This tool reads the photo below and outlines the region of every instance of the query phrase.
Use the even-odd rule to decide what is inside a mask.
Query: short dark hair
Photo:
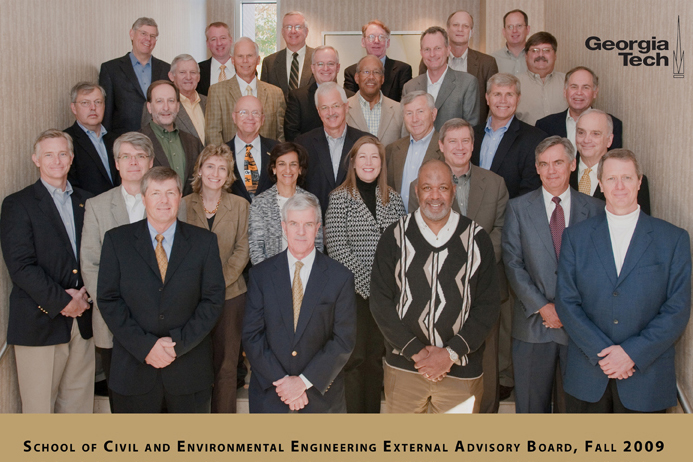
[[[523,11],[519,9],[513,9],[505,14],[503,18],[503,27],[507,26],[506,25],[506,18],[511,14],[515,13],[519,13],[523,15],[525,22],[525,26],[529,25],[528,21],[528,17],[526,13]]]
[[[555,53],[557,50],[557,41],[555,37],[548,32],[542,31],[534,34],[528,38],[525,47],[525,53],[528,53],[531,48],[537,45],[546,43],[551,45]]]
[[[274,146],[270,153],[269,165],[267,167],[268,175],[272,182],[276,183],[277,179],[276,175],[273,171],[276,165],[277,160],[284,155],[294,152],[297,154],[299,163],[300,172],[297,180],[297,184],[302,185],[308,169],[308,152],[303,146],[293,142],[282,142]]]
[[[567,88],[570,77],[577,71],[586,71],[590,73],[592,77],[594,87],[598,89],[599,83],[599,79],[597,75],[590,68],[583,66],[577,66],[568,71],[565,76],[564,88]]]
[[[464,128],[468,128],[470,133],[471,139],[473,145],[474,139],[474,129],[472,125],[464,119],[458,118],[453,118],[446,121],[442,126],[439,132],[439,140],[443,143],[448,131],[452,130],[456,130]]]
[[[147,91],[147,102],[152,103],[152,97],[151,97],[153,89],[161,85],[170,85],[175,91],[177,101],[180,102],[180,93],[177,87],[171,81],[167,80],[158,80],[151,83]]]

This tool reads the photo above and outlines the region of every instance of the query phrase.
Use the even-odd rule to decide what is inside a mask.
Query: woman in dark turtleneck
[[[347,176],[343,184],[331,193],[325,220],[325,241],[329,256],[342,263],[353,272],[355,280],[357,317],[357,338],[355,348],[344,369],[347,413],[379,413],[383,380],[382,358],[384,351],[384,339],[369,310],[370,281],[371,271],[376,248],[382,232],[406,213],[400,195],[386,184],[387,177],[384,146],[373,136],[364,136],[355,143],[348,155],[349,161]]]

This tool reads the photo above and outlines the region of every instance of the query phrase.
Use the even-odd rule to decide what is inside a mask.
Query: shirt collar
[[[490,134],[500,131],[503,133],[507,131],[514,118],[514,114],[504,126],[500,127],[497,131],[494,132],[492,128],[492,116],[489,116],[489,117],[486,124],[484,129],[485,133]]]
[[[314,261],[316,254],[316,250],[314,247],[313,250],[305,257],[301,261],[304,265],[304,267],[311,267]],[[289,249],[287,249],[287,256],[289,267],[292,268],[298,260],[296,257],[295,258]],[[304,282],[305,285],[305,281]]]
[[[528,69],[527,72],[532,79],[542,82],[542,79],[540,75],[532,72]],[[555,70],[548,74],[547,74],[545,82],[547,82],[552,79],[553,79],[555,72]]]
[[[92,134],[96,137],[101,139],[104,135],[108,133],[104,126],[102,124],[100,127],[100,135],[96,135],[96,131],[89,129],[83,125],[78,121],[77,122],[78,126],[86,133],[89,135]]]
[[[142,199],[141,193],[139,193],[134,196],[129,194],[123,186],[122,185],[120,186],[122,195],[127,205],[128,204],[132,204],[138,201],[141,201]]]
[[[570,200],[570,187],[568,187],[563,193],[558,196],[561,201],[559,203],[564,204]],[[542,186],[542,192],[544,199],[544,200],[547,204],[552,202],[554,196],[550,193]]]
[[[464,174],[459,176],[459,177],[453,174],[453,180],[455,184],[458,184],[459,179],[463,178],[465,179],[469,179],[471,176],[472,169],[470,164],[468,171]]]
[[[326,138],[329,140],[337,141],[345,138],[347,129],[347,125],[345,125],[344,130],[340,136],[336,138],[331,137],[327,132],[326,130],[325,132]]]
[[[453,59],[466,60],[468,56],[469,47],[468,46],[463,55],[459,57],[454,56],[454,55],[451,50],[449,57]]]
[[[70,196],[73,192],[73,189],[69,181],[66,181],[66,186],[65,191],[60,190],[60,189],[53,186],[48,183],[41,178],[41,181],[48,191],[52,197],[56,197],[62,198],[66,196]]]
[[[432,83],[430,79],[430,76],[428,71],[426,72],[427,84],[428,86],[435,85],[441,85],[449,69],[449,67],[446,63],[446,67],[443,73],[436,83]]]
[[[146,68],[146,67],[151,65],[152,56],[150,54],[150,57],[145,65],[143,66],[140,62],[135,56],[133,52],[129,53],[130,60],[132,64],[133,67],[137,66],[141,66]]]
[[[246,89],[248,85],[252,88],[253,92],[253,93],[257,93],[257,77],[254,77],[252,81],[249,83],[244,80],[236,73],[235,77],[236,77],[242,96],[246,96]]]
[[[245,152],[245,146],[248,144],[252,145],[254,147],[251,149],[260,149],[261,143],[260,137],[259,135],[249,143],[242,140],[239,136],[235,136],[235,143],[234,141],[236,152],[239,153]]]
[[[193,100],[190,99],[181,93],[180,95],[181,103],[186,103],[192,105],[194,105],[201,101],[201,99],[198,93],[196,91],[195,93],[195,99]]]
[[[157,124],[152,120],[151,122],[150,120],[150,126],[157,136],[166,136],[170,134],[174,134],[178,132],[178,130],[176,127],[175,122],[173,130],[169,131],[162,127]]]
[[[370,108],[370,102],[369,102],[363,98],[360,92],[361,91],[357,91],[359,101],[361,105],[366,105]],[[379,98],[378,102],[375,104],[374,108],[382,105],[383,98],[383,94],[380,90]]]
[[[429,133],[421,139],[418,141],[414,140],[413,136],[410,135],[410,144],[413,145],[424,144],[428,145],[431,141],[432,135],[435,131],[435,127],[432,127]]]
[[[164,241],[168,243],[172,242],[174,237],[177,225],[177,220],[162,233],[161,233],[164,237]],[[156,236],[159,234],[149,221],[147,218],[147,224],[151,239],[153,243],[156,243]]]

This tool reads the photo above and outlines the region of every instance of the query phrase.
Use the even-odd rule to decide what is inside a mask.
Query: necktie
[[[565,222],[564,211],[561,205],[560,206],[561,199],[555,196],[552,200],[556,205],[550,219],[550,229],[557,260],[559,257],[561,248],[562,234],[565,228]]]
[[[246,96],[253,96],[253,93],[252,88],[249,84],[246,89]]]
[[[298,60],[298,53],[294,51],[291,66],[290,76],[289,83],[289,90],[292,90],[298,88],[299,65]]]
[[[155,249],[155,253],[158,265],[160,270],[162,281],[165,281],[166,271],[167,273],[168,260],[164,249],[162,243],[164,236],[161,234],[157,234],[155,238],[157,242],[157,245]]]
[[[219,82],[225,81],[227,78],[225,71],[226,67],[226,66],[222,64],[220,67],[220,71],[218,81]]]
[[[579,192],[584,193],[582,194],[590,195],[591,191],[591,180],[589,175],[591,171],[591,168],[587,168],[584,172],[579,182],[578,186]]]
[[[303,287],[300,275],[300,271],[304,264],[298,260],[295,264],[295,269],[293,282],[292,287],[293,310],[294,322],[294,331],[296,330],[303,298]]]
[[[259,176],[257,166],[251,153],[252,145],[247,143],[246,148],[244,163],[244,181],[246,189],[251,195],[255,195],[258,186]]]

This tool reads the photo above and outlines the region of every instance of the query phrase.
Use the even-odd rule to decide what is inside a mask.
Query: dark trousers
[[[646,413],[644,412],[631,410],[626,408],[621,401],[618,392],[617,383],[617,379],[609,379],[607,387],[603,395],[600,400],[594,403],[583,401],[567,393],[565,393],[567,413]],[[651,413],[665,413],[666,409],[654,411]]]
[[[102,348],[96,347],[96,352],[101,356],[101,362],[105,377],[107,386],[110,408],[113,409],[113,398],[111,389],[108,387],[110,375],[110,371],[112,354],[113,348]]]
[[[369,301],[356,293],[357,322],[356,343],[352,353],[344,368],[345,378],[345,390],[347,409],[347,413],[379,413],[381,404],[381,394],[383,386],[383,370],[382,359],[384,355],[384,338],[373,318],[369,306]]]
[[[499,363],[498,359],[499,345],[500,318],[494,325],[485,341],[485,347],[482,359],[483,379],[483,393],[480,406],[480,413],[497,413],[499,409],[499,395],[500,391],[499,380]]]
[[[113,400],[113,413],[160,413],[164,412],[173,413],[209,413],[211,409],[211,387],[195,393],[182,395],[174,395],[168,392],[164,389],[163,382],[161,378],[161,374],[157,374],[157,380],[155,385],[152,390],[144,394],[131,396],[122,395],[112,390]]]
[[[552,413],[552,394],[554,404],[553,413],[562,408],[565,397],[561,381],[555,379],[561,376],[566,364],[567,354],[567,346],[553,342],[541,343],[529,343],[513,338],[513,355],[516,413]]]
[[[222,313],[216,325],[211,332],[213,347],[214,385],[212,396],[212,413],[236,413],[238,358],[240,354],[242,326],[245,308],[246,294],[242,294],[225,301]]]

